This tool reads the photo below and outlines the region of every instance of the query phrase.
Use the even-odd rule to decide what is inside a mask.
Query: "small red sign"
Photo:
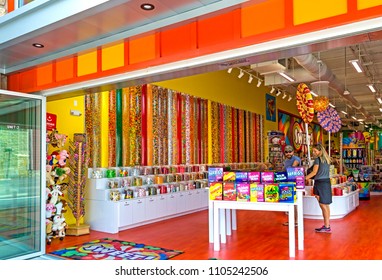
[[[47,131],[50,131],[56,129],[56,124],[57,116],[55,114],[47,113],[46,116],[46,127]]]

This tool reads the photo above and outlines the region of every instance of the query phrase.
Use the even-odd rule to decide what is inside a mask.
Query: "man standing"
[[[292,146],[288,145],[287,145],[284,150],[285,161],[284,162],[284,170],[286,171],[288,167],[296,167],[301,165],[301,159],[297,156],[294,155],[294,150]],[[297,226],[297,208],[296,204],[294,208],[295,212],[295,226]],[[284,222],[286,223],[283,223],[284,226],[288,226],[288,222]]]
[[[284,170],[285,170],[289,167],[296,167],[301,165],[301,159],[297,156],[294,155],[294,150],[292,146],[288,145],[287,145],[284,150],[285,161],[284,162]]]

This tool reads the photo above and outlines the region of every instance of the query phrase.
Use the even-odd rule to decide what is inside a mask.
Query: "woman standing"
[[[332,192],[329,172],[331,160],[325,149],[321,144],[317,144],[312,148],[314,158],[313,169],[311,173],[307,174],[306,180],[314,178],[314,183],[313,192],[319,203],[320,208],[321,208],[324,221],[324,225],[320,228],[316,228],[315,231],[321,233],[331,233],[330,222],[330,205],[332,202]]]

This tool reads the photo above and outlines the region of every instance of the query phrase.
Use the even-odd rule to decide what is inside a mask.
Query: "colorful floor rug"
[[[184,252],[180,251],[167,249],[139,243],[116,240],[108,238],[104,238],[102,239],[96,240],[79,245],[58,250],[50,253],[53,255],[68,259],[79,260],[165,260],[170,259]]]

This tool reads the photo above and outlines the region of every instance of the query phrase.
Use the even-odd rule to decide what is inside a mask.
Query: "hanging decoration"
[[[328,108],[329,104],[329,98],[325,96],[319,96],[315,98],[314,99],[314,111],[319,112],[325,111]]]
[[[314,109],[313,98],[307,85],[303,83],[300,83],[297,88],[296,98],[297,100],[297,109],[301,117],[305,123],[309,123],[313,120],[314,116]]]
[[[341,128],[341,120],[339,115],[335,109],[329,106],[325,111],[317,113],[317,118],[322,128],[329,132],[334,133],[338,132]]]

